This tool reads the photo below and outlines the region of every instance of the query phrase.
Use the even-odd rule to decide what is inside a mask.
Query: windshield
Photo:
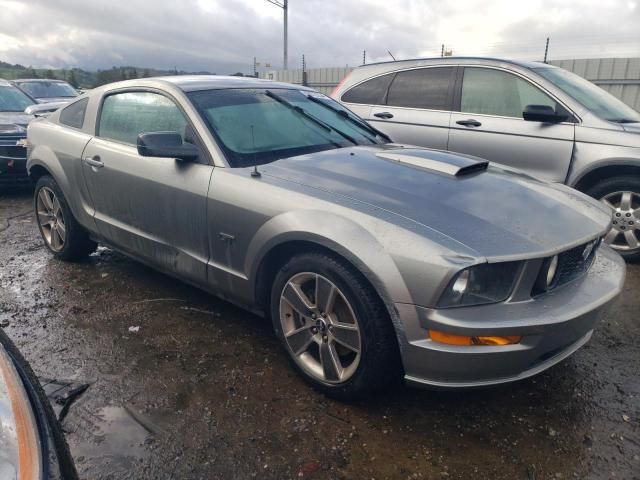
[[[329,98],[316,92],[274,88],[270,89],[220,89],[192,92],[187,95],[205,120],[209,128],[224,151],[231,167],[246,167],[265,163],[282,158],[325,150],[357,145],[368,145],[382,143],[382,138],[348,110]]]
[[[625,123],[640,122],[640,114],[598,86],[579,76],[563,69],[557,68],[536,68],[534,70],[595,114],[599,117],[612,122]]]
[[[23,112],[28,107],[34,104],[35,102],[19,89],[10,85],[0,85],[0,112]]]
[[[30,95],[35,98],[73,97],[79,96],[78,94],[69,84],[61,82],[37,81],[29,81],[25,82],[15,82]]]

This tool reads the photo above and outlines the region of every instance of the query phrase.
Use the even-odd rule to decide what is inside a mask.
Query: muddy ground
[[[568,360],[537,377],[509,386],[474,392],[447,393],[401,388],[351,406],[338,403],[310,390],[293,372],[264,320],[103,248],[83,263],[69,264],[54,260],[42,244],[31,214],[30,191],[0,193],[0,321],[39,376],[91,384],[71,407],[62,424],[82,479],[231,478],[349,478],[572,479],[640,479],[640,265],[629,267],[625,291],[602,322],[588,345]]]

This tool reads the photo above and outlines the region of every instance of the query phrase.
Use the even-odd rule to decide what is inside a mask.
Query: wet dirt
[[[507,386],[472,392],[433,392],[402,388],[350,405],[335,402],[311,390],[295,375],[264,320],[104,248],[81,263],[55,261],[43,245],[31,213],[31,191],[0,193],[0,322],[40,377],[91,384],[71,406],[62,423],[79,472],[86,479],[219,478],[352,478],[569,479],[640,479],[640,265],[629,266],[625,290],[612,306],[588,345],[569,359],[537,377]]]

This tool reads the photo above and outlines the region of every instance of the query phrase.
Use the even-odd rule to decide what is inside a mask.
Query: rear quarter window
[[[449,97],[449,90],[454,80],[454,67],[431,67],[404,71],[397,73],[389,89],[387,100],[387,105],[391,106],[439,110],[450,110]]]
[[[388,74],[370,79],[355,86],[346,92],[341,98],[342,101],[346,103],[380,105],[384,105],[388,88],[395,74]]]
[[[73,103],[62,110],[59,119],[60,123],[64,125],[79,129],[83,127],[85,115],[89,99],[86,98]]]

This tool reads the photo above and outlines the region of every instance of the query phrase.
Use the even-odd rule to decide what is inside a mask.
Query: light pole
[[[268,2],[273,4],[283,9],[284,19],[284,35],[283,68],[286,70],[288,67],[288,0],[267,0]]]

